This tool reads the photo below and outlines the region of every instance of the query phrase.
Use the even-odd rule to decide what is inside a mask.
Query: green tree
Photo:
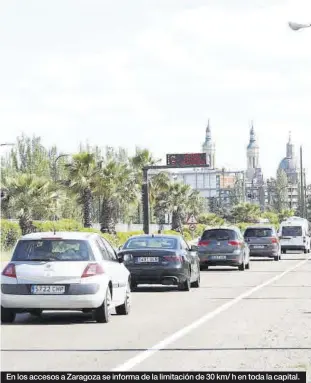
[[[260,216],[261,212],[260,211],[260,206],[256,204],[244,203],[237,205],[232,208],[231,215],[235,222],[250,222],[248,223],[256,222]]]
[[[192,188],[188,185],[183,184],[179,182],[174,182],[170,184],[169,189],[165,196],[165,199],[162,200],[162,206],[166,208],[166,211],[172,213],[172,217],[171,230],[180,230],[188,214],[194,213],[199,210],[202,202],[200,198],[198,198],[198,193],[192,190]]]
[[[34,230],[32,223],[33,218],[34,219],[50,218],[52,214],[53,202],[53,193],[50,182],[46,178],[27,173],[21,174],[19,173],[12,177],[8,177],[5,179],[3,187],[5,191],[9,209],[14,209],[19,220],[19,224],[23,235],[30,233]]]
[[[278,212],[288,209],[288,182],[286,173],[281,169],[279,169],[277,173],[277,177],[275,183],[275,192],[274,205],[274,209]]]
[[[242,203],[244,196],[244,190],[243,181],[240,177],[236,176],[235,182],[230,194],[230,198],[231,206],[238,205],[236,204]]]
[[[161,203],[162,200],[166,198],[170,187],[171,182],[169,176],[166,172],[160,172],[150,177],[149,184],[149,190],[150,212],[151,218],[154,212],[156,222],[160,225],[165,224],[165,216],[166,212]]]
[[[15,173],[22,173],[35,174],[39,177],[49,177],[49,157],[48,152],[41,142],[41,138],[36,136],[30,137],[23,135],[17,138],[16,143],[7,159],[6,166],[6,170]]]
[[[83,208],[83,221],[84,227],[89,228],[92,226],[92,222],[91,217],[93,193],[97,185],[98,179],[100,172],[100,168],[95,160],[95,155],[90,153],[85,152],[81,152],[72,156],[73,162],[67,165],[69,179],[66,185],[73,194],[78,197],[77,201]]]
[[[208,214],[202,214],[198,216],[198,223],[200,224],[204,224],[208,226],[220,226],[224,224],[224,219],[215,214],[211,213],[206,213]]]
[[[282,210],[282,211],[278,213],[278,219],[280,223],[288,218],[292,217],[294,214],[295,213],[294,210],[290,209],[286,209]]]
[[[143,167],[148,166],[152,166],[157,164],[160,160],[155,158],[149,150],[136,147],[136,151],[134,156],[129,158],[130,165],[133,169],[135,176],[137,186],[140,191],[140,197],[137,201],[137,221],[140,222],[142,217],[142,208],[143,206],[141,197],[142,195]]]
[[[116,224],[120,215],[120,211],[126,212],[128,216],[132,206],[137,200],[138,190],[134,173],[128,164],[115,162],[115,160],[111,160],[106,164],[101,173],[96,186],[96,194],[100,196],[102,200],[102,207],[100,220],[101,230],[103,232],[114,233]]]

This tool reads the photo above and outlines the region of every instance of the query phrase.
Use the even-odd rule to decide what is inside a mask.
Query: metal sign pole
[[[142,200],[143,214],[143,230],[145,234],[149,234],[149,195],[148,174],[148,170],[170,169],[181,168],[209,168],[210,166],[206,161],[206,153],[189,153],[185,154],[167,154],[167,165],[163,165],[147,166],[143,168]],[[181,229],[182,232],[182,226]]]

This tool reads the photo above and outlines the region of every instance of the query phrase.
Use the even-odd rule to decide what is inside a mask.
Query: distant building
[[[210,168],[177,169],[171,172],[171,178],[175,180],[189,185],[194,189],[200,191],[200,193],[206,200],[206,207],[208,207],[211,200],[216,201],[216,204],[224,206],[232,205],[232,200],[233,192],[237,185],[241,188],[242,186],[242,179],[244,176],[244,171],[230,171],[223,169],[216,169],[216,148],[212,138],[210,122],[209,120],[205,132],[205,140],[202,146],[202,152],[206,153],[207,162],[210,164]],[[241,202],[243,199],[243,194],[241,197]],[[235,194],[235,199],[238,198]]]
[[[254,127],[252,122],[250,131],[250,135],[249,142],[247,146],[247,162],[246,177],[245,186],[246,200],[247,202],[259,204],[263,208],[265,207],[266,199],[265,184],[261,167],[260,168],[259,145],[255,133]]]
[[[293,209],[297,209],[298,207],[300,191],[300,180],[299,173],[300,175],[300,170],[297,165],[297,160],[295,156],[294,146],[292,142],[291,133],[289,133],[289,137],[288,141],[286,145],[286,155],[281,161],[279,165],[278,170],[283,170],[287,176],[288,188],[288,198],[289,208]]]
[[[202,146],[202,152],[207,154],[206,155],[207,162],[210,166],[210,169],[215,169],[215,145],[213,141],[212,142],[211,134],[210,123],[208,119],[208,124],[206,128],[206,131],[205,140]]]
[[[299,170],[297,164],[297,160],[295,156],[294,150],[294,146],[292,142],[291,136],[290,132],[288,141],[286,145],[286,155],[281,161],[279,165],[278,169],[282,170],[286,173],[289,185],[290,184],[298,184],[299,180]]]

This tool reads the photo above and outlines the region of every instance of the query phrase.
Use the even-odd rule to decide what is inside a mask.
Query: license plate
[[[31,288],[31,292],[32,294],[43,295],[49,295],[64,294],[65,292],[65,286],[53,285],[32,285]]]
[[[256,245],[252,247],[255,249],[262,249],[265,247],[262,245]]]
[[[139,257],[138,259],[138,263],[155,263],[159,261],[159,258],[157,257]]]
[[[223,256],[219,255],[217,256],[213,256],[212,259],[219,260],[226,260],[226,256]]]

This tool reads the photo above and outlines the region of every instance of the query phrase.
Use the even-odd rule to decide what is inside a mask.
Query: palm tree
[[[170,185],[170,179],[167,173],[161,172],[149,178],[151,179],[149,183],[150,187],[149,191],[150,211],[150,216],[153,217],[153,211],[158,224],[163,224],[165,221],[165,214],[166,212],[158,202],[166,198],[166,193],[168,192]]]
[[[143,168],[147,166],[152,166],[157,164],[160,160],[161,159],[156,159],[152,156],[151,152],[147,149],[142,149],[137,147],[136,152],[134,156],[130,158],[130,164],[132,167],[135,175],[136,183],[139,188],[140,192],[141,192],[143,177]],[[142,208],[142,202],[140,197],[137,204],[138,221],[140,221],[140,219]]]
[[[197,216],[202,213],[202,212],[204,209],[205,201],[204,196],[203,198],[198,190],[192,190],[189,195],[188,200],[188,209],[187,213],[196,215]]]
[[[101,170],[95,160],[95,155],[87,152],[82,152],[73,156],[73,162],[67,165],[68,173],[68,182],[66,183],[72,193],[78,196],[78,202],[83,208],[83,219],[84,227],[89,228],[91,227],[91,219],[92,205],[93,193],[96,187],[97,181]]]
[[[135,176],[131,168],[125,163],[119,163],[114,160],[110,160],[106,165],[102,171],[96,187],[96,194],[102,198],[102,206],[100,223],[102,232],[107,232],[111,233],[115,232],[115,226],[122,209],[126,213],[137,199],[137,193],[138,193]]]
[[[191,194],[192,188],[188,185],[177,182],[173,182],[170,186],[169,190],[167,194],[167,205],[169,210],[172,214],[172,218],[171,229],[174,230],[179,230],[184,222],[186,215],[189,209],[189,197]]]
[[[34,228],[31,221],[35,218],[41,218],[50,215],[53,201],[53,196],[51,184],[46,178],[40,177],[33,174],[20,173],[9,177],[4,180],[4,185],[5,197],[8,203],[8,208],[17,214],[22,234],[23,235],[33,232]]]

